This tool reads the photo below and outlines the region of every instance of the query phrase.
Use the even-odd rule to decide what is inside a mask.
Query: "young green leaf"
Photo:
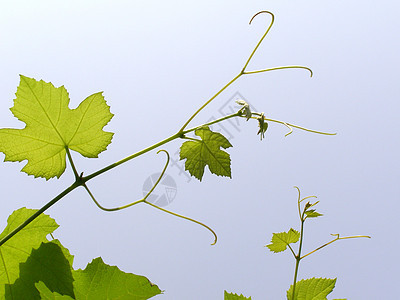
[[[185,169],[189,171],[190,174],[201,181],[204,173],[205,166],[208,165],[210,172],[217,175],[222,176],[231,177],[231,168],[230,166],[231,162],[229,154],[219,148],[223,147],[225,149],[233,146],[230,143],[222,134],[211,131],[208,126],[205,126],[195,130],[195,134],[201,138],[201,140],[196,140],[184,142],[181,147],[180,156],[181,160],[186,159],[185,165]]]
[[[75,296],[77,300],[82,299],[126,299],[145,300],[162,293],[160,289],[149,281],[146,277],[123,272],[115,266],[110,266],[104,263],[101,258],[96,258],[83,270],[73,271]]]
[[[327,295],[332,292],[335,286],[336,279],[317,278],[310,278],[312,279],[301,280],[296,283],[295,295],[294,299],[299,300],[326,300]],[[287,298],[288,300],[292,299],[293,284],[287,292]]]
[[[305,213],[308,218],[314,218],[324,215],[322,214],[321,214],[315,211],[315,209],[310,209],[305,212]]]
[[[76,109],[69,109],[69,96],[64,86],[57,88],[52,84],[26,77],[21,75],[14,105],[11,109],[14,116],[27,125],[22,129],[0,129],[0,151],[5,154],[5,161],[18,161],[29,160],[22,170],[28,174],[49,179],[55,176],[59,177],[63,174],[66,164],[66,148],[76,151],[86,157],[93,158],[106,149],[112,140],[113,133],[102,131],[103,127],[114,117],[100,92],[87,97]]]
[[[42,214],[29,224],[19,232],[15,236],[0,247],[0,255],[2,259],[0,261],[0,297],[5,294],[6,285],[8,289],[9,287],[19,276],[20,270],[19,268],[21,263],[25,262],[29,256],[33,248],[38,248],[42,242],[47,242],[46,236],[54,231],[58,226],[55,220],[44,214]],[[36,210],[21,208],[21,209],[14,211],[7,221],[8,224],[4,230],[0,235],[0,239],[2,238],[21,224],[28,218],[37,211]]]
[[[243,294],[239,295],[233,293],[229,293],[226,291],[224,291],[224,300],[251,300],[251,297],[248,298],[242,295]]]
[[[296,243],[299,239],[301,234],[297,231],[291,228],[288,232],[277,233],[273,233],[273,238],[272,236],[271,244],[266,245],[270,250],[271,251],[276,253],[281,252],[287,249],[287,246],[292,243]]]

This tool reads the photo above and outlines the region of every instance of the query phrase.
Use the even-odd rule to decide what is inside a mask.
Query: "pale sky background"
[[[330,240],[330,234],[352,235],[369,234],[373,239],[339,241],[304,260],[300,267],[299,279],[314,277],[338,278],[335,290],[328,298],[369,299],[396,299],[400,277],[398,253],[399,201],[399,136],[398,132],[400,48],[398,11],[400,7],[397,1],[208,1],[0,1],[0,126],[22,128],[22,124],[12,116],[10,111],[21,74],[65,86],[69,91],[72,108],[92,93],[102,91],[115,116],[105,130],[115,132],[113,142],[98,159],[85,159],[73,154],[78,169],[88,174],[175,133],[198,107],[238,73],[271,19],[266,15],[258,17],[250,27],[247,21],[259,10],[269,10],[276,15],[276,23],[248,68],[257,69],[285,65],[304,65],[313,69],[314,77],[310,78],[305,70],[286,70],[242,77],[194,120],[192,126],[221,115],[221,108],[238,92],[266,116],[320,130],[339,132],[334,138],[296,130],[285,139],[286,127],[271,124],[264,141],[259,140],[256,122],[240,122],[236,129],[229,123],[223,124],[231,135],[232,179],[217,177],[206,171],[202,183],[179,174],[178,167],[170,166],[167,172],[177,183],[177,196],[167,208],[206,223],[218,233],[218,245],[210,246],[212,235],[202,227],[142,205],[119,212],[107,213],[99,210],[81,188],[73,192],[47,211],[61,226],[54,234],[75,256],[74,268],[84,268],[93,258],[101,256],[106,263],[117,266],[124,271],[146,276],[166,293],[153,299],[174,300],[223,299],[223,291],[242,293],[254,300],[269,299],[284,299],[293,277],[294,261],[290,253],[273,254],[263,246],[269,243],[273,233],[299,228],[296,209],[297,193],[293,186],[299,186],[303,196],[316,195],[320,203],[317,208],[325,216],[307,223],[304,248],[305,253]],[[70,169],[58,180],[45,181],[19,172],[25,163],[2,163],[0,167],[1,185],[1,227],[5,227],[7,216],[20,207],[40,208],[74,180]],[[153,151],[88,183],[100,202],[110,207],[141,198],[143,182],[152,174],[160,171],[166,159]],[[181,143],[176,140],[165,147],[174,159]]]

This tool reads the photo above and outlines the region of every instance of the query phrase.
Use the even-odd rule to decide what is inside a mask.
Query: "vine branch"
[[[42,213],[62,198],[79,186],[83,186],[91,198],[98,207],[107,211],[113,211],[123,209],[134,205],[143,202],[174,215],[194,222],[203,226],[212,232],[215,238],[214,244],[216,243],[217,237],[214,231],[204,224],[197,221],[168,211],[146,201],[147,197],[154,189],[161,178],[157,181],[152,190],[142,199],[121,207],[115,208],[105,208],[100,205],[86,184],[90,180],[118,166],[165,144],[179,138],[184,138],[186,134],[195,130],[205,125],[210,125],[235,117],[242,116],[242,111],[235,113],[190,129],[185,130],[191,121],[209,104],[219,95],[243,75],[247,75],[277,70],[293,68],[308,70],[312,75],[312,71],[308,67],[298,66],[291,66],[277,67],[251,71],[245,71],[257,50],[270,30],[274,22],[274,15],[268,11],[261,11],[252,17],[249,23],[250,25],[255,17],[262,13],[266,13],[270,15],[272,19],[269,25],[250,55],[239,74],[232,79],[208,100],[186,121],[177,133],[144,149],[132,154],[93,173],[87,176],[79,175],[69,150],[66,146],[66,153],[73,172],[75,177],[75,182],[46,204],[17,228],[0,240],[0,246],[3,244],[19,231],[26,226]],[[287,135],[292,132],[292,127],[311,132],[322,134],[332,135],[332,134],[316,131],[281,121],[265,118],[265,120],[282,124],[288,127],[290,131]],[[167,162],[163,172],[169,163]]]

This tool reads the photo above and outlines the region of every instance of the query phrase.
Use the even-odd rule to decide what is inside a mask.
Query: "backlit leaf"
[[[66,162],[66,148],[76,151],[86,157],[93,158],[106,149],[112,140],[113,133],[102,131],[103,127],[110,121],[113,116],[101,93],[96,93],[88,97],[75,109],[69,109],[69,96],[64,86],[56,88],[52,84],[26,77],[21,75],[14,105],[11,109],[14,116],[27,125],[22,129],[0,129],[0,151],[5,154],[5,161],[28,161],[22,170],[28,174],[49,179],[56,176],[60,177],[65,170]]]
[[[76,299],[94,299],[98,300],[107,299],[121,299],[143,300],[148,299],[156,295],[161,294],[161,290],[155,285],[154,285],[145,277],[128,273],[124,273],[115,266],[110,266],[104,263],[101,258],[96,258],[83,270],[78,270],[73,272],[73,276],[75,280],[74,285]]]
[[[327,295],[331,293],[335,286],[336,279],[318,278],[312,278],[310,279],[302,280],[297,282],[295,290],[295,298],[293,299],[300,300],[326,300]],[[293,292],[293,284],[287,292],[287,299],[290,300]]]
[[[40,281],[44,283],[52,292],[56,292],[62,295],[67,295],[74,297],[72,270],[72,261],[69,261],[64,254],[65,252],[69,255],[68,249],[63,249],[59,242],[52,241],[47,243],[42,243],[38,249],[33,249],[26,262],[19,264],[20,276],[12,285],[6,286],[6,299],[42,299],[40,293],[35,287],[35,283]]]
[[[0,255],[2,259],[0,261],[0,299],[4,299],[5,289],[10,289],[10,285],[12,285],[20,275],[20,263],[25,262],[31,253],[33,248],[39,248],[42,242],[47,242],[46,236],[54,231],[58,226],[54,220],[45,214],[42,214],[38,217],[0,247]],[[36,212],[36,210],[21,208],[21,209],[14,211],[8,219],[8,224],[0,236],[1,239],[20,225],[29,217]]]
[[[271,244],[266,245],[271,251],[276,253],[281,252],[287,249],[287,246],[292,243],[296,243],[299,239],[300,237],[300,233],[293,229],[291,229],[287,232],[277,233],[273,233],[273,238],[272,236]]]
[[[231,177],[231,166],[230,168],[231,161],[228,153],[219,148],[228,148],[233,146],[230,143],[222,134],[211,131],[208,126],[205,126],[195,130],[195,134],[201,138],[201,140],[193,140],[185,142],[181,145],[180,158],[181,160],[186,159],[185,165],[185,169],[189,171],[190,174],[201,181],[204,173],[205,166],[208,165],[210,172],[217,175],[222,176]]]
[[[324,215],[317,212],[313,209],[309,209],[311,210],[307,210],[305,213],[308,218],[314,218]]]

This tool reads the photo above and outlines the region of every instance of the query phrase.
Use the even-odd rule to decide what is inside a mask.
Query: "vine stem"
[[[41,208],[30,217],[27,219],[19,226],[0,240],[0,246],[2,245],[17,233],[29,224],[41,214],[61,199],[72,191],[80,185],[76,182],[74,182],[71,186],[67,188]]]
[[[274,15],[270,12],[266,11],[262,11],[252,17],[249,23],[251,24],[252,20],[259,14],[264,13],[271,15],[272,19],[267,29],[253,50],[240,73],[237,75],[207,101],[187,120],[177,133],[165,139],[131,155],[121,160],[107,166],[87,176],[79,175],[77,170],[73,162],[69,149],[66,146],[66,153],[75,177],[75,181],[73,184],[51,200],[34,214],[23,223],[10,233],[0,240],[0,246],[2,245],[19,231],[29,224],[37,217],[58,201],[77,187],[82,186],[86,189],[93,200],[94,198],[86,185],[86,182],[130,160],[146,153],[152,150],[178,138],[183,138],[185,134],[195,130],[200,127],[198,126],[188,130],[184,130],[201,110],[202,110],[227,88],[243,75],[253,74],[275,70],[291,68],[300,68],[309,70],[313,74],[309,68],[301,66],[295,66],[279,67],[253,71],[245,71],[252,58],[274,23]],[[239,112],[238,113],[226,116],[217,120],[201,125],[202,126],[209,125],[234,117],[238,116]],[[198,223],[206,227],[206,224]],[[287,126],[288,123],[282,123]]]
[[[295,255],[295,260],[296,260],[294,276],[292,293],[291,300],[294,300],[295,298],[295,291],[298,273],[300,262],[302,258],[301,255],[302,248],[303,244],[304,230],[304,224],[305,220],[304,216],[305,212],[303,210],[303,212],[300,217],[301,217],[301,224],[300,237],[300,241],[297,255]]]
[[[181,133],[177,133],[153,145],[131,155],[98,171],[91,174],[85,177],[79,175],[71,156],[69,149],[66,149],[67,156],[74,174],[75,176],[75,182],[51,200],[15,229],[0,240],[0,246],[2,245],[17,233],[29,224],[41,214],[69,193],[80,186],[83,186],[87,191],[94,202],[101,208],[101,206],[95,199],[93,195],[87,187],[86,182],[98,176],[103,173],[136,157],[146,153],[158,147],[178,138],[182,137],[186,134],[206,125],[211,125],[233,117],[237,117],[239,113],[232,114],[187,130]],[[126,206],[125,208],[144,201],[142,199]],[[201,225],[209,229],[215,236],[215,233],[207,226],[202,223],[198,222]],[[108,209],[112,211],[117,209]],[[192,220],[196,223],[198,221]]]

